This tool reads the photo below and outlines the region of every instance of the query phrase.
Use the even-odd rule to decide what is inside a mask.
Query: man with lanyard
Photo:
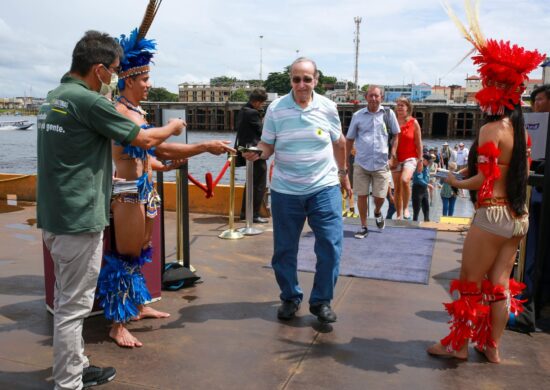
[[[294,317],[304,297],[297,278],[297,257],[300,237],[306,218],[315,236],[316,270],[312,291],[309,300],[309,310],[321,322],[335,322],[337,318],[330,305],[339,271],[339,263],[342,249],[343,231],[340,189],[351,195],[346,163],[345,140],[341,131],[341,125],[335,103],[313,91],[319,76],[315,62],[307,58],[302,57],[295,60],[290,68],[291,92],[271,103],[267,110],[261,140],[257,146],[263,152],[259,155],[253,152],[243,153],[243,157],[249,160],[267,159],[275,154],[275,166],[271,184],[271,204],[274,234],[274,250],[272,264],[281,293],[280,297],[282,304],[278,309],[277,315],[280,320],[289,320]]]
[[[37,166],[37,226],[43,230],[43,240],[54,261],[55,282],[53,353],[54,357],[53,374],[56,389],[78,389],[108,382],[115,377],[115,369],[90,366],[84,351],[82,335],[83,320],[91,311],[102,255],[104,228],[108,225],[112,177],[111,140],[144,148],[154,147],[172,135],[179,135],[184,127],[183,120],[174,120],[165,126],[144,131],[116,111],[112,103],[98,92],[109,93],[115,85],[122,51],[116,40],[106,34],[89,30],[74,48],[70,70],[61,80],[60,86],[50,92],[38,115]]]
[[[372,182],[372,192],[374,199],[374,214],[377,227],[383,229],[385,224],[381,209],[387,195],[391,176],[389,164],[397,164],[397,157],[396,153],[400,129],[396,116],[392,110],[387,110],[381,106],[383,95],[379,87],[371,85],[366,92],[367,107],[354,113],[346,137],[346,148],[348,156],[355,143],[356,152],[354,170],[354,191],[357,195],[359,212],[361,223],[361,229],[355,233],[355,238],[362,239],[368,236],[367,217],[368,199]],[[388,163],[388,143],[389,131],[393,134],[391,145],[390,161]]]

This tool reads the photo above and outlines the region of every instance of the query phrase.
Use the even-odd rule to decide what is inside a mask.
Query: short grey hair
[[[293,62],[290,66],[289,70],[289,74],[291,75],[294,65],[304,62],[308,62],[312,64],[314,68],[314,75],[316,79],[319,77],[319,74],[316,63],[312,59],[305,57],[300,57],[293,61]]]
[[[374,84],[370,84],[366,92],[367,94],[369,90],[375,89],[379,89],[380,93],[381,97],[382,95],[383,97],[384,93],[382,89],[379,85]]]

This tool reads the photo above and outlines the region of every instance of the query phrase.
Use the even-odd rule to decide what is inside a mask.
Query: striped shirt
[[[337,167],[334,157],[333,144],[341,137],[341,125],[336,106],[334,102],[314,92],[312,100],[307,108],[304,109],[294,102],[292,92],[271,103],[267,110],[264,123],[261,141],[274,146],[274,153],[275,165],[270,189],[281,193],[293,195],[304,195],[316,192],[325,187],[339,184],[337,172]]]

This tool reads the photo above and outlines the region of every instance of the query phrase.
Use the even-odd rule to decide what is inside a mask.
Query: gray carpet
[[[436,230],[431,229],[386,227],[382,232],[375,227],[370,229],[368,237],[360,240],[354,238],[354,232],[359,229],[359,225],[344,225],[344,240],[343,251],[340,266],[340,275],[361,277],[402,282],[428,284],[432,257],[436,234]],[[298,270],[303,271],[314,272],[315,268],[316,258],[314,251],[314,239],[312,231],[301,236],[298,258]]]

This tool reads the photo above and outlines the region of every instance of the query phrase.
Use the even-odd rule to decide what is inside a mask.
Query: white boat
[[[34,124],[33,122],[26,120],[21,120],[17,121],[0,121],[0,130],[27,130],[31,128]]]

